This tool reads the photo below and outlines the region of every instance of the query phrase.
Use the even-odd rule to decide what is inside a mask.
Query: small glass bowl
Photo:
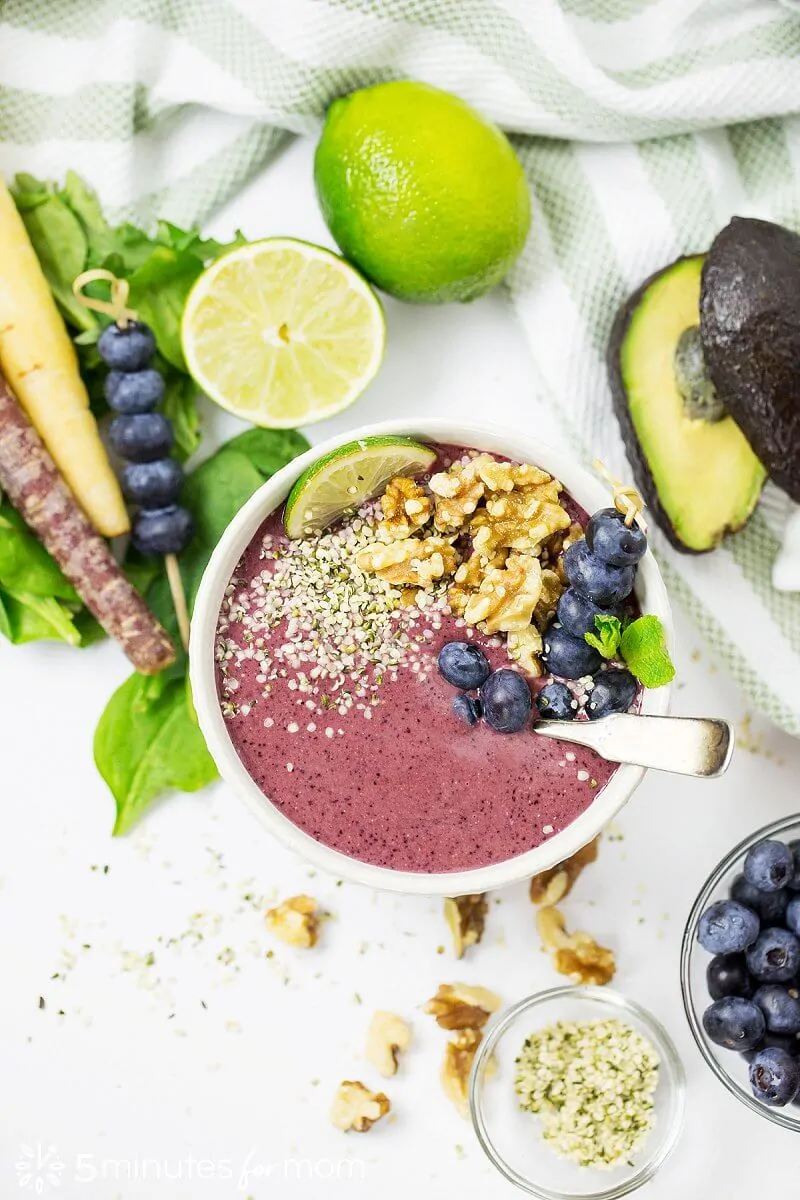
[[[693,1036],[707,1064],[727,1090],[758,1115],[790,1130],[800,1132],[800,1106],[792,1105],[785,1108],[767,1107],[751,1094],[748,1077],[748,1064],[744,1056],[717,1046],[709,1040],[702,1025],[702,1014],[711,1003],[706,982],[706,969],[713,956],[702,948],[696,938],[697,925],[701,915],[710,904],[718,900],[728,898],[730,885],[734,877],[741,872],[744,858],[751,847],[764,839],[774,838],[778,840],[789,841],[800,838],[800,817],[794,815],[760,829],[734,847],[721,861],[709,876],[693,906],[684,931],[681,952],[681,984],[684,1006]]]
[[[668,1034],[654,1017],[636,1003],[606,988],[565,986],[535,994],[516,1004],[489,1030],[476,1055],[469,1083],[469,1110],[480,1145],[496,1168],[510,1181],[529,1194],[547,1200],[609,1200],[629,1194],[651,1179],[672,1151],[682,1127],[685,1101],[685,1076],[680,1059]],[[513,1085],[515,1062],[528,1035],[560,1020],[599,1020],[615,1018],[632,1027],[652,1043],[660,1059],[659,1081],[655,1095],[655,1126],[632,1159],[620,1166],[600,1169],[583,1167],[558,1156],[542,1137],[539,1118],[521,1109]]]

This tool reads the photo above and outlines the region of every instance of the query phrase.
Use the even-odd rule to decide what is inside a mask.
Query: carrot
[[[129,521],[122,494],[98,433],[97,423],[90,410],[88,394],[79,372],[76,353],[11,195],[0,176],[0,367],[70,488],[97,530],[108,538],[128,531]]]
[[[104,540],[95,529],[58,471],[50,454],[4,378],[0,374],[0,487],[31,529],[56,561],[87,607],[110,636],[118,641],[137,671],[143,674],[156,674],[175,661],[175,652],[171,641],[141,596],[125,577]]]

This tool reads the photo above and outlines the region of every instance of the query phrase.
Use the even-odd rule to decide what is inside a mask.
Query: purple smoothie
[[[436,656],[444,643],[468,637],[485,651],[493,667],[510,665],[502,640],[466,628],[442,603],[422,611],[414,607],[393,613],[390,642],[399,661],[369,669],[356,654],[353,668],[332,683],[311,656],[298,655],[292,608],[293,563],[307,577],[305,543],[288,543],[279,511],[268,517],[238,563],[222,608],[217,643],[218,689],[231,740],[243,764],[271,804],[314,839],[357,860],[392,869],[419,872],[461,871],[498,863],[531,850],[570,824],[589,806],[617,769],[587,749],[537,737],[529,730],[502,736],[481,722],[472,729],[457,720],[450,709],[456,692],[436,670]],[[571,516],[585,525],[586,515],[569,496],[561,499]],[[465,452],[460,448],[441,447],[439,469]],[[534,692],[549,680],[530,680]]]

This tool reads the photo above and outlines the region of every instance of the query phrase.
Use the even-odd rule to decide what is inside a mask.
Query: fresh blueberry
[[[590,550],[599,558],[605,562],[616,566],[635,566],[647,551],[647,537],[635,521],[630,525],[626,525],[624,516],[614,508],[605,508],[594,514],[587,525],[585,536]]]
[[[752,847],[746,855],[743,866],[744,876],[753,886],[763,891],[775,891],[786,886],[793,877],[795,869],[794,855],[789,847],[780,841],[766,840]]]
[[[627,712],[634,700],[638,690],[637,681],[629,671],[622,669],[606,669],[594,677],[594,685],[588,695],[586,711],[590,720],[598,719],[614,713]]]
[[[706,975],[708,990],[713,1001],[728,996],[737,996],[747,999],[751,999],[756,987],[747,970],[744,955],[739,953],[717,955],[708,964]]]
[[[764,984],[754,994],[753,999],[764,1015],[768,1032],[779,1034],[795,1035],[800,1033],[800,1001],[797,990],[793,988],[787,988],[778,984]]]
[[[747,951],[746,961],[749,972],[761,982],[784,983],[794,979],[800,969],[800,940],[784,928],[769,928],[761,932],[756,940]]]
[[[712,1003],[703,1014],[702,1019],[703,1028],[711,1041],[727,1049],[741,1051],[750,1050],[756,1047],[764,1036],[766,1027],[764,1015],[760,1009],[753,1001],[739,997],[725,997]]]
[[[596,632],[595,617],[601,615],[620,616],[620,610],[613,611],[601,607],[585,597],[574,588],[569,588],[561,594],[557,609],[557,619],[564,628],[576,637],[581,638],[588,632]]]
[[[800,897],[794,897],[787,906],[784,918],[786,926],[794,935],[800,938]]]
[[[787,844],[793,854],[795,865],[794,874],[788,885],[793,890],[800,890],[800,840],[793,840]]]
[[[164,395],[165,385],[163,377],[157,370],[151,368],[134,372],[111,371],[106,378],[104,388],[106,398],[111,408],[118,412],[125,414],[149,412],[158,407]]]
[[[575,679],[590,675],[600,666],[602,659],[598,651],[587,643],[583,638],[577,638],[561,626],[550,626],[544,634],[541,658],[550,673],[564,678]]]
[[[109,325],[103,332],[98,341],[98,351],[102,360],[113,369],[130,372],[140,371],[149,365],[155,352],[155,339],[149,327],[143,323],[134,321],[123,328],[115,324]]]
[[[581,540],[568,547],[563,556],[564,567],[570,584],[585,597],[606,608],[618,605],[629,596],[633,588],[635,577],[635,568],[631,566],[618,567],[604,562],[593,554],[585,540]]]
[[[545,719],[566,720],[571,720],[576,716],[577,702],[569,688],[564,683],[554,682],[541,689],[536,698],[536,704],[541,718]]]
[[[463,690],[479,689],[490,675],[491,667],[484,653],[476,646],[470,643],[453,641],[445,644],[438,655],[438,664],[439,670],[448,683]]]
[[[151,508],[160,508],[168,506],[176,502],[180,493],[184,477],[182,468],[179,462],[172,458],[163,458],[148,462],[126,463],[121,471],[121,481],[124,494],[130,503]]]
[[[755,942],[759,934],[760,924],[758,916],[751,910],[733,900],[722,900],[712,904],[702,915],[698,923],[697,938],[701,945],[712,954],[729,954],[743,951]]]
[[[769,892],[761,890],[749,882],[744,875],[738,875],[734,880],[730,889],[731,898],[752,909],[756,912],[765,926],[777,924],[783,922],[790,894],[785,888]]]
[[[522,729],[529,719],[532,705],[530,688],[526,679],[518,672],[508,669],[501,669],[492,673],[481,688],[480,695],[484,719],[489,726],[499,733],[512,733]]]
[[[134,516],[132,531],[132,540],[135,547],[140,553],[147,556],[173,554],[179,554],[186,547],[194,532],[194,523],[190,513],[182,506],[173,505],[158,509],[142,509]]]
[[[481,706],[480,701],[466,694],[460,694],[452,701],[452,711],[460,720],[470,726],[475,726],[481,717]]]
[[[751,1062],[749,1070],[749,1078],[753,1095],[764,1104],[775,1107],[782,1107],[790,1103],[795,1097],[800,1089],[800,1063],[785,1050],[775,1047],[769,1047],[760,1051]]]
[[[114,418],[110,423],[108,431],[111,444],[114,450],[121,458],[135,462],[147,462],[166,457],[173,446],[173,434],[171,424],[163,414],[154,412],[119,416]]]

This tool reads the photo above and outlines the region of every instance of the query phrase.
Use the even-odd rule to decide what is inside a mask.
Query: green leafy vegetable
[[[13,509],[7,500],[0,504],[0,587],[27,592],[40,597],[50,597],[79,604],[79,599],[71,584],[67,581],[56,562],[28,529],[20,515]]]
[[[190,715],[184,681],[173,681],[155,697],[148,690],[149,679],[134,674],[114,693],[99,722],[94,739],[95,764],[116,800],[115,836],[128,832],[152,801],[168,790],[197,791],[215,779],[217,772],[199,729]]]
[[[653,614],[647,614],[630,623],[623,631],[620,643],[621,654],[630,671],[645,687],[656,688],[667,685],[675,676],[675,668],[670,658],[666,643],[665,631],[660,618]]]
[[[72,615],[66,607],[53,597],[45,597],[6,588],[0,588],[0,601],[4,610],[3,631],[12,643],[19,644],[40,640],[58,640],[73,645],[80,645],[81,634],[74,624]]]
[[[595,618],[595,632],[589,631],[584,634],[585,641],[599,652],[605,659],[612,659],[618,654],[622,632],[621,621],[615,616],[603,614],[598,614]]]

